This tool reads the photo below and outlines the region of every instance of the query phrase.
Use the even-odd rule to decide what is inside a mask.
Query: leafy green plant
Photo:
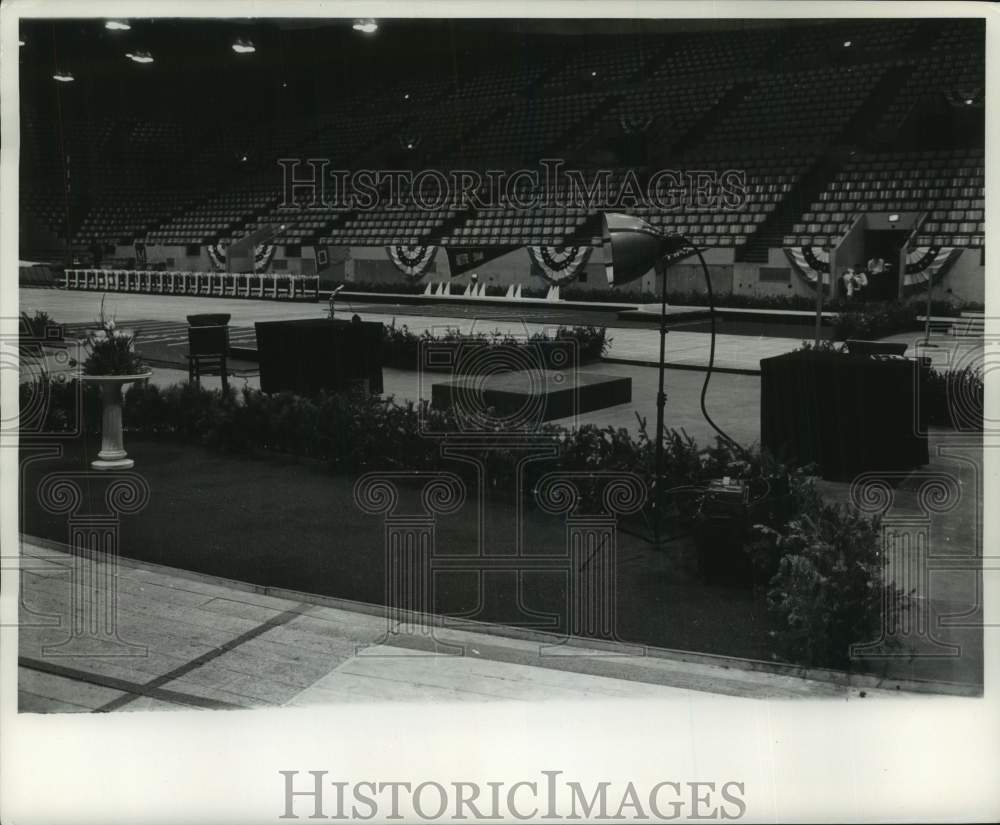
[[[803,340],[799,347],[794,350],[796,352],[826,352],[838,354],[849,354],[845,346],[835,341],[827,339],[820,339],[818,344],[814,341]]]
[[[755,524],[757,538],[753,546],[756,563],[773,572],[767,593],[767,604],[776,626],[772,632],[776,656],[802,665],[851,669],[850,645],[875,640],[879,635],[884,600],[891,598],[891,603],[905,607],[904,593],[885,579],[879,519],[871,519],[852,507],[826,503],[815,490],[811,479],[793,478],[789,516],[773,524]]]
[[[64,334],[62,325],[55,322],[47,312],[37,309],[32,315],[25,312],[20,312],[20,322],[19,333],[22,338],[35,339],[39,341],[56,340],[62,340]]]
[[[102,299],[97,329],[89,332],[83,346],[88,353],[83,365],[83,373],[89,375],[132,375],[141,373],[146,369],[139,354],[135,349],[135,336],[131,332],[117,328],[115,321],[105,315],[103,297]]]
[[[538,332],[528,337],[520,337],[498,330],[467,335],[456,329],[448,329],[442,334],[433,335],[428,329],[420,334],[414,333],[404,324],[398,326],[394,320],[385,327],[383,341],[383,363],[387,366],[403,369],[419,369],[421,364],[421,348],[432,344],[437,348],[451,345],[466,355],[481,348],[499,356],[504,352],[510,355],[509,359],[498,357],[492,363],[530,363],[546,368],[553,366],[554,354],[561,341],[571,344],[569,351],[575,353],[579,364],[596,361],[607,352],[612,340],[607,336],[605,328],[591,326],[559,327],[553,336]],[[482,368],[480,359],[455,358],[448,370]],[[528,355],[527,359],[515,357],[519,354]]]
[[[876,339],[899,332],[918,329],[917,315],[924,310],[916,303],[882,302],[862,305],[838,314],[834,321],[834,337],[839,340],[854,339]]]
[[[970,365],[960,370],[939,371],[931,369],[921,390],[921,402],[926,415],[926,424],[972,431],[982,429],[984,417],[984,382],[981,368]]]

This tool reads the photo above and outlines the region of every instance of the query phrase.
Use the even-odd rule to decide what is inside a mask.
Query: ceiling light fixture
[[[73,82],[75,79],[71,72],[59,71],[57,70],[53,75],[53,79],[60,82]]]
[[[154,59],[148,51],[139,51],[141,52],[130,53],[126,53],[126,57],[127,57],[134,62],[142,64],[154,63]]]
[[[848,48],[852,46],[852,42],[851,40],[847,40],[843,42],[843,46],[844,48]]]
[[[367,34],[372,34],[378,30],[378,24],[373,18],[355,20],[352,26],[354,30]]]
[[[232,50],[238,54],[247,54],[254,53],[256,49],[252,42],[248,40],[239,39],[232,44]]]
[[[128,31],[131,27],[127,20],[107,20],[105,24],[105,29],[112,31]]]

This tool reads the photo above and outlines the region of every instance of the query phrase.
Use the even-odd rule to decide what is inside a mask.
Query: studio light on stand
[[[713,294],[708,268],[700,249],[688,239],[679,235],[662,233],[641,218],[621,213],[604,213],[602,217],[602,246],[608,286],[617,287],[642,278],[650,269],[654,269],[660,281],[661,297],[659,328],[658,388],[656,401],[655,470],[656,483],[653,526],[654,544],[660,547],[663,486],[663,457],[664,415],[666,396],[664,391],[665,347],[667,328],[666,272],[671,257],[688,248],[699,258],[705,279],[711,319],[711,339],[709,363],[701,393],[701,410],[706,420],[723,439],[733,444],[733,440],[718,427],[707,413],[705,402],[708,384],[714,363],[715,345],[715,323]]]

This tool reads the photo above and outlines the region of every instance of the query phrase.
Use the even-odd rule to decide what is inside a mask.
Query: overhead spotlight
[[[409,149],[413,149],[413,144],[412,142],[408,142],[406,145],[406,148]]]
[[[63,71],[56,71],[53,75],[53,79],[60,82],[73,82],[75,79],[72,73]]]
[[[409,93],[405,93],[403,96],[404,101],[405,100],[409,100],[410,99],[410,95]]]
[[[232,45],[232,50],[238,54],[248,54],[253,53],[257,50],[251,41],[242,39],[237,39]]]
[[[591,77],[597,77],[598,72],[595,70],[591,72]]]
[[[19,40],[19,47],[22,47],[26,45],[26,43],[24,40],[20,39]]]
[[[105,24],[105,29],[113,31],[128,31],[131,27],[127,20],[117,20],[113,19],[111,20],[107,20]]]
[[[849,48],[853,45],[851,40],[845,40],[843,43],[843,47],[845,48]]]
[[[248,158],[249,157],[245,154],[244,153],[241,157],[241,162],[247,162]]]
[[[971,98],[966,98],[964,102],[966,106],[967,105],[970,106],[974,104],[974,100]]]
[[[374,19],[369,18],[365,19],[356,19],[351,27],[355,30],[367,34],[372,34],[378,30],[378,24]]]
[[[282,82],[282,88],[287,88],[288,84],[287,82]]]
[[[126,53],[126,57],[136,63],[145,64],[153,63],[154,59],[148,51],[139,51],[141,52],[130,53]]]
[[[888,215],[888,220],[890,224],[894,224],[899,221],[900,215],[896,213]]]

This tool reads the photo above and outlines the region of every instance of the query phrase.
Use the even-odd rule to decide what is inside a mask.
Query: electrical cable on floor
[[[711,330],[710,339],[710,350],[709,361],[700,395],[700,405],[702,413],[705,419],[724,441],[742,452],[747,450],[719,427],[712,418],[707,410],[706,401],[707,392],[714,366],[716,343],[716,317],[714,303],[714,298],[709,271],[701,250],[697,245],[689,241],[695,252],[701,264],[705,280],[709,305]]]

